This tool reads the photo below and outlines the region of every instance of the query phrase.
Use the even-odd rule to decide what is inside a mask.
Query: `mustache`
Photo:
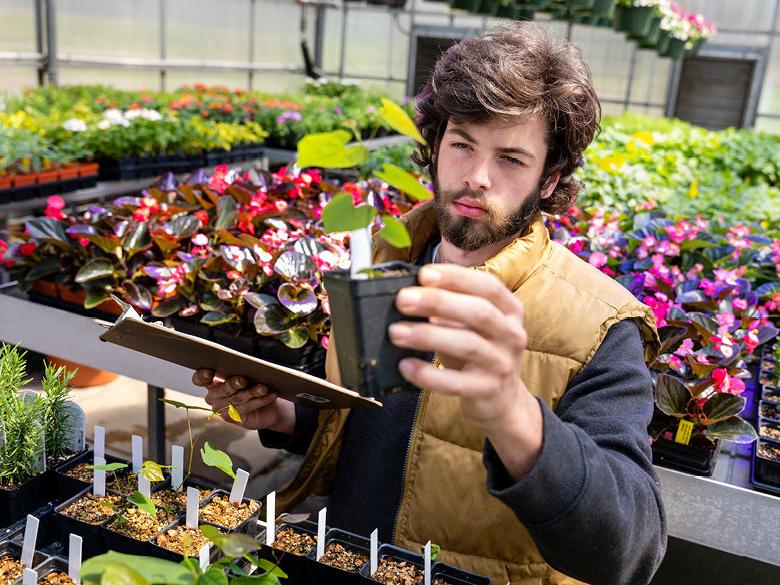
[[[483,192],[470,189],[467,186],[456,191],[445,191],[440,193],[444,203],[448,204],[466,198],[476,201],[481,207],[487,211],[491,211],[491,207],[486,200]]]

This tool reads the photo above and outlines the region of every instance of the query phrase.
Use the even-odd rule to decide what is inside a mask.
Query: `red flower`
[[[712,373],[712,378],[715,384],[715,388],[717,392],[735,394],[739,395],[745,390],[745,384],[740,379],[729,376],[727,370],[724,368],[717,368]]]
[[[37,244],[34,242],[30,242],[23,244],[19,247],[19,251],[21,255],[27,257],[32,256],[37,248]]]
[[[208,214],[205,210],[201,209],[201,210],[196,211],[194,215],[199,219],[202,225],[207,225],[209,220]]]

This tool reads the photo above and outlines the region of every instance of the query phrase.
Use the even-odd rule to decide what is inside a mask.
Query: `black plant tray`
[[[303,555],[298,555],[290,553],[262,544],[259,554],[260,557],[277,564],[288,576],[288,583],[314,583],[311,577],[314,561],[306,555],[311,554],[311,549]],[[292,524],[284,523],[277,525],[276,532],[288,527],[299,533],[306,533],[316,538],[317,532],[317,524],[310,521]],[[265,533],[262,533],[261,542],[265,543]]]
[[[653,463],[665,467],[700,476],[712,476],[717,460],[716,456],[720,448],[720,443],[716,442],[715,448],[711,450],[694,447],[658,438],[652,445]]]
[[[51,499],[53,478],[51,470],[47,470],[35,476],[28,481],[13,489],[0,489],[0,526],[5,526],[13,523],[47,503]]]
[[[759,439],[752,445],[751,470],[751,475],[750,479],[751,483],[757,490],[780,496],[780,462],[773,462],[758,456],[757,449],[759,442],[766,439]]]
[[[353,585],[371,583],[368,579],[360,574],[361,565],[356,571],[351,573],[316,561],[316,547],[306,555],[312,562],[310,566],[310,577],[312,583],[337,583],[347,585]],[[324,548],[335,542],[352,551],[361,553],[368,558],[370,553],[370,540],[362,536],[336,528],[332,528],[326,532]]]
[[[92,484],[87,483],[67,475],[65,472],[81,462],[93,462],[93,450],[87,450],[53,468],[54,482],[58,495],[64,499],[69,499]],[[130,464],[126,460],[106,454],[105,458],[107,463],[113,463],[117,462]]]

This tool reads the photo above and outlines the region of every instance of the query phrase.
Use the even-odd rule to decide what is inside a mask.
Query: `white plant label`
[[[33,560],[36,547],[39,521],[35,516],[28,514],[27,517],[22,549],[20,560],[23,565],[27,567],[33,567]]]
[[[105,457],[105,428],[101,426],[96,425],[94,428],[94,455],[95,459]]]
[[[200,493],[198,489],[193,487],[188,487],[187,490],[186,519],[186,527],[194,529],[198,527],[198,518],[200,497]]]
[[[131,441],[132,459],[132,471],[137,474],[143,466],[143,437],[136,435],[132,435]]]
[[[249,477],[249,473],[240,468],[236,470],[236,478],[233,483],[229,498],[229,501],[233,503],[238,503],[242,502]]]
[[[370,227],[366,227],[351,232],[350,247],[351,262],[350,275],[352,279],[366,278],[366,274],[358,275],[360,271],[371,266],[371,232]]]
[[[424,547],[424,585],[431,585],[431,543],[429,540]]]
[[[141,475],[138,475],[138,491],[149,499],[151,496],[151,485],[149,480]]]
[[[93,495],[98,496],[105,496],[106,484],[106,471],[103,469],[93,469]],[[96,456],[94,460],[94,466],[101,466],[106,464],[105,458]]]
[[[275,490],[267,495],[266,502],[266,546],[272,546],[275,540],[275,530],[276,526],[275,519]]]
[[[23,585],[36,585],[38,580],[38,576],[37,572],[29,568],[25,567],[23,571]]]
[[[172,468],[171,472],[173,489],[176,491],[181,491],[183,486],[184,464],[184,447],[177,445],[172,445],[171,456]]]
[[[69,541],[68,566],[68,574],[75,583],[80,583],[80,577],[82,561],[82,547],[83,541],[81,536],[74,534],[69,534]]]
[[[375,529],[370,536],[370,575],[374,575],[376,573],[378,566],[378,529]]]
[[[324,553],[325,544],[326,522],[326,516],[327,510],[325,507],[318,514],[317,548],[316,555],[316,560],[319,561],[322,557]]]
[[[210,544],[206,544],[199,550],[199,564],[202,571],[205,571],[209,564],[210,558]]]

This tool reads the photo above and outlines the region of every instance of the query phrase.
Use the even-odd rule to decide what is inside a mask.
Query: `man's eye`
[[[523,162],[516,158],[509,156],[504,156],[503,158],[512,165],[521,166],[525,166]]]
[[[457,143],[452,143],[452,146],[457,149],[465,149],[469,148],[469,145],[464,143],[456,142]]]

